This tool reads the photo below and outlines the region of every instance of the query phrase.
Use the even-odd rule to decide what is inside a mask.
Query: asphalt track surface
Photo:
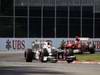
[[[19,53],[0,53],[0,75],[100,75],[100,65],[98,64],[69,64],[65,62],[51,63],[42,63],[34,61],[31,63],[26,63],[24,59],[23,52]]]

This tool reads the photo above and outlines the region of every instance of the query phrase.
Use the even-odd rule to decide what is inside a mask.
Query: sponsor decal
[[[17,50],[21,49],[25,49],[25,40],[9,40],[9,38],[6,42],[6,49],[10,50],[11,49],[15,49],[13,50],[19,49]]]

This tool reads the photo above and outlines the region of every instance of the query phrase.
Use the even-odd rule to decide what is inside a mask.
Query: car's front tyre
[[[24,54],[26,62],[32,62],[33,55],[32,50],[33,49],[27,49],[27,52],[26,50]]]

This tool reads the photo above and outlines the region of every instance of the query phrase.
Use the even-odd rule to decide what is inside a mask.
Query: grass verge
[[[78,61],[95,61],[100,62],[100,54],[85,54],[79,55],[77,54],[75,55]]]

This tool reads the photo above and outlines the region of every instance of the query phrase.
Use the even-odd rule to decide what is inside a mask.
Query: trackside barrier
[[[36,41],[50,40],[52,41],[54,47],[58,48],[60,45],[62,40],[69,42],[70,40],[70,42],[74,42],[75,38],[0,38],[0,51],[12,51],[16,50],[14,51],[18,50],[17,51],[21,50],[25,50],[25,49],[33,47],[32,46],[32,42],[38,40]],[[90,38],[91,42],[95,42],[94,43],[96,46],[96,51],[100,51],[100,38],[93,38],[95,39]]]

